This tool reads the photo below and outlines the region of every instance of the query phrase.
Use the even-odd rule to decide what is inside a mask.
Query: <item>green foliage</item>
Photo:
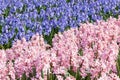
[[[2,32],[2,25],[0,25],[0,35]]]
[[[77,79],[75,80],[91,80],[90,75],[89,73],[85,78],[84,77],[83,79],[80,73],[80,70],[78,68],[77,72],[75,72],[72,70],[72,66],[69,71],[68,69],[68,73],[74,77]]]
[[[70,26],[68,26],[64,28],[66,29],[64,30],[69,30],[70,28]]]
[[[67,4],[68,3],[72,0],[66,0]]]
[[[78,52],[80,55],[81,56],[83,56],[83,52],[81,48]]]
[[[4,18],[5,18],[9,15],[10,7],[7,7],[4,11],[3,16],[4,14]]]
[[[56,75],[52,73],[47,73],[47,80],[57,80]]]
[[[46,10],[48,8],[44,5],[36,7],[38,14],[40,14],[41,9]]]
[[[117,73],[120,78],[120,49],[119,51],[118,58],[116,62],[117,72]]]
[[[26,10],[27,6],[28,5],[23,5],[21,13],[22,13]]]
[[[23,77],[19,80],[27,80],[27,77],[25,73],[21,76]]]
[[[52,46],[52,40],[55,34],[58,33],[59,29],[59,27],[55,27],[57,28],[53,28],[50,34],[48,35],[43,34],[44,39],[46,40],[48,44]]]
[[[80,74],[80,70],[78,68],[77,72],[75,72],[72,70],[72,66],[69,71],[68,69],[68,73],[76,78],[76,80],[83,80],[82,76]]]

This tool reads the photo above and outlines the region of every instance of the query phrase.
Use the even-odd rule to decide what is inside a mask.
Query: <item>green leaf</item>
[[[22,76],[21,80],[27,80],[27,79],[25,72]]]
[[[66,0],[67,4],[68,3],[72,0]]]
[[[78,52],[81,56],[83,56],[83,52],[81,48]]]
[[[32,71],[29,75],[30,77],[34,77],[36,74],[36,68],[32,68]]]
[[[42,70],[41,73],[41,77],[44,78],[44,74]]]
[[[77,73],[72,70],[72,66],[69,71],[68,69],[68,73],[73,76],[74,76],[75,78],[76,74]]]
[[[120,52],[119,50],[118,58],[116,62],[117,72],[117,73],[120,78]]]
[[[66,29],[64,30],[69,30],[70,28],[70,26],[68,26],[64,28]]]
[[[78,80],[82,79],[81,74],[80,76],[80,72],[81,71],[77,70],[76,75],[76,80]]]
[[[21,13],[22,13],[26,10],[27,6],[25,5],[23,5]]]
[[[36,7],[38,14],[40,14],[41,9],[40,5],[39,7]]]
[[[16,35],[18,33],[18,29],[16,27],[15,31]]]
[[[2,32],[2,25],[0,25],[0,35]]]
[[[33,68],[33,76],[37,75],[36,74],[36,68]]]
[[[50,34],[49,35],[45,35],[43,31],[43,36],[45,40],[46,40],[48,44],[52,46],[52,40],[54,36],[54,35],[58,33],[59,29],[57,26],[56,28],[54,28],[52,29]]]
[[[2,45],[0,45],[0,49],[4,49],[4,46]]]
[[[90,75],[89,73],[85,78],[85,80],[91,80]]]
[[[10,7],[7,7],[3,14],[5,18],[6,17],[9,15]]]
[[[43,4],[42,9],[46,10],[48,8],[44,5]]]

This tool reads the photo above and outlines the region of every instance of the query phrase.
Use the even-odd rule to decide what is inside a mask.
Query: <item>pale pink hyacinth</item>
[[[42,54],[46,54],[46,47],[48,47],[48,45],[44,43],[44,41],[43,37],[38,35],[37,33],[36,35],[34,35],[31,40],[32,41],[27,42],[24,38],[20,41],[19,39],[16,43],[15,42],[12,48],[5,51],[9,54],[8,55],[9,60],[14,60],[14,64],[15,72],[17,76],[17,77],[21,77],[24,72],[29,78],[29,73],[31,73],[33,68],[36,67],[38,69],[36,65],[37,65],[38,65],[38,63],[36,64],[36,61],[39,61],[38,58],[41,54],[44,55]],[[39,64],[39,69],[40,67],[44,63],[43,61],[41,65],[40,66]],[[10,55],[15,55],[13,56]],[[42,59],[42,56],[41,57]]]
[[[7,56],[5,52],[5,50],[0,50],[0,80],[12,80],[10,79],[15,80],[15,71],[12,63],[8,61],[7,63]]]
[[[114,73],[108,74],[102,73],[100,77],[101,78],[96,79],[99,80],[120,80],[120,78]]]
[[[53,39],[53,46],[52,50],[55,50],[52,52],[56,52],[55,55],[56,59],[57,59],[55,63],[54,62],[55,68],[54,73],[59,68],[63,66],[64,67],[66,67],[66,69],[70,69],[70,66],[72,66],[74,71],[75,71],[80,68],[81,74],[84,78],[85,77],[90,73],[91,75],[91,79],[98,78],[102,71],[103,72],[106,74],[109,74],[110,72],[111,71],[115,73],[117,72],[115,66],[116,68],[116,64],[117,56],[119,51],[119,47],[117,43],[119,34],[119,26],[114,22],[117,20],[113,19],[112,21],[111,17],[107,22],[102,21],[98,21],[98,22],[93,24],[91,23],[82,24],[79,29],[71,29],[62,33],[57,34]],[[78,53],[80,49],[83,51],[83,55],[81,57]],[[57,66],[58,65],[60,66]]]
[[[115,68],[116,64],[115,60],[117,59],[118,52],[118,48],[119,50],[117,43],[116,43],[118,32],[118,26],[111,22],[112,23],[108,22],[109,23],[105,22],[98,22],[98,23],[95,28],[95,29],[93,27],[95,26],[93,25],[94,26],[90,26],[92,25],[88,26],[93,28],[92,30],[94,30],[94,31],[95,33],[88,36],[86,39],[90,37],[94,39],[90,39],[95,41],[93,41],[93,44],[91,48],[90,47],[89,44],[92,44],[91,41],[86,40],[88,44],[86,45],[87,44],[83,45],[82,43],[84,53],[86,57],[82,60],[84,60],[84,62],[86,62],[84,67],[82,68],[81,66],[82,73],[85,74],[86,72],[85,73],[86,69],[89,69],[89,73],[92,74],[91,78],[93,79],[98,76],[99,76],[101,71],[104,71],[104,73],[108,73],[111,72],[109,71],[113,69],[112,68],[113,64]],[[86,34],[84,32],[85,35],[88,34],[87,31],[89,31],[89,28],[86,29],[84,29],[86,33]],[[95,65],[96,63],[95,64],[97,57],[99,61],[98,60],[99,64]],[[88,52],[89,50],[90,49],[90,51],[92,47],[92,51],[93,52]],[[85,37],[82,37],[82,41],[84,38]],[[111,28],[113,27],[116,29]],[[112,39],[111,37],[112,35]],[[83,75],[85,76],[87,75]],[[94,36],[95,35],[97,36]],[[111,47],[113,48],[110,48]],[[111,55],[113,56],[110,56]],[[92,60],[93,59],[95,60]],[[83,64],[84,66],[84,63]]]
[[[78,52],[77,41],[78,43],[77,38],[75,35],[76,33],[74,32],[77,32],[77,29],[73,29],[63,32],[63,34],[59,33],[57,36],[56,34],[54,39],[53,37],[53,46],[52,50],[55,50],[54,53],[55,54],[57,58],[55,59],[57,59],[56,62],[56,66],[52,66],[54,67],[54,73],[56,74],[60,74],[57,72],[61,72],[56,70],[60,70],[62,66],[65,68],[66,68],[64,72],[66,72],[66,69],[70,69],[72,63],[73,65],[73,66],[77,67],[73,69],[75,69],[79,67],[79,62],[82,61],[78,59],[80,58],[77,59],[79,60],[74,59],[78,57],[77,55]],[[74,61],[76,60],[77,62]],[[66,73],[61,73],[64,74]],[[53,60],[52,62],[54,62]]]
[[[16,76],[14,66],[12,61],[10,61],[7,63],[8,75],[10,76],[10,80],[16,80],[16,77],[15,74]]]
[[[97,25],[90,24],[86,24],[79,28],[81,28],[84,29],[82,30],[87,30],[82,34],[81,38],[82,37],[81,43],[83,42],[83,44],[80,45],[82,45],[84,54],[85,58],[83,59],[85,63],[82,64],[85,65],[81,67],[81,70],[84,75],[83,76],[85,77],[87,75],[86,70],[87,69],[88,69],[90,74],[92,74],[91,78],[95,78],[95,77],[99,76],[100,72],[103,71],[105,72],[103,73],[109,73],[113,66],[114,64],[114,68],[116,64],[115,60],[117,59],[118,51],[119,48],[116,42],[117,42],[118,29],[119,27],[112,22],[108,21],[109,22],[101,22],[101,21],[97,23]],[[97,64],[96,66],[95,63],[97,58],[98,58],[99,65]],[[87,27],[83,27],[86,26],[91,27],[86,29],[85,28]],[[87,32],[93,30],[94,32],[95,33],[91,32]],[[89,35],[86,37],[84,37],[84,35]],[[89,34],[89,33],[93,33],[94,34]],[[93,52],[89,52],[89,50],[91,51]],[[84,32],[80,30],[82,29],[79,30],[82,32]],[[89,38],[90,36],[91,40]],[[112,56],[112,57],[110,56],[111,54]],[[87,41],[87,44],[84,43],[86,43]],[[92,29],[90,28],[92,27]],[[86,75],[84,74],[86,73]],[[97,27],[94,27],[95,26]]]
[[[76,80],[76,78],[72,76],[68,76],[65,80]]]
[[[31,78],[31,80],[45,80],[41,77],[37,78]]]
[[[119,30],[120,30],[120,20],[120,16],[118,16],[118,19],[114,18],[111,17],[109,20],[113,21],[115,24],[119,26],[118,29]],[[120,48],[120,31],[119,32],[118,30],[117,42]]]
[[[39,56],[36,60],[35,63],[36,72],[36,76],[38,79],[40,75],[41,77],[41,72],[43,72],[43,76],[47,76],[47,73],[50,73],[50,67],[51,69],[50,62],[50,52],[48,51],[43,51],[45,52],[41,52]]]
[[[8,79],[8,78],[7,74],[8,76],[8,72],[6,64],[7,58],[6,59],[6,54],[4,50],[0,50],[0,80],[4,80]]]
[[[57,79],[60,80],[64,80],[64,78],[62,76],[58,75],[57,74]]]

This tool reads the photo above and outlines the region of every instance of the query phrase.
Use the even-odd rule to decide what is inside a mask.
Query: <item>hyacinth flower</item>
[[[13,79],[11,80],[16,80],[15,77],[15,72],[12,61],[7,61],[7,56],[5,50],[0,50],[0,80],[8,80]]]
[[[32,0],[34,1],[26,0],[11,0],[9,1],[5,0],[1,0],[0,3],[0,34],[1,32],[0,39],[1,40],[0,44],[5,46],[7,48],[11,47],[11,44],[15,42],[17,38],[21,40],[24,36],[28,42],[34,34],[39,33],[40,36],[41,34],[45,35],[45,37],[46,41],[50,44],[52,44],[51,42],[54,35],[56,33],[59,31],[63,31],[70,27],[78,27],[80,23],[82,23],[88,21],[92,22],[98,20],[104,19],[106,20],[109,16],[113,16],[117,17],[120,11],[120,1],[118,0],[88,0],[84,1],[74,0],[49,0],[45,1],[41,0]],[[49,42],[48,38],[51,38]]]
[[[81,24],[81,28],[72,28],[68,30],[61,33],[55,34],[55,36],[52,41],[52,47],[47,44],[46,44],[42,36],[39,36],[39,34],[34,35],[29,42],[24,38],[21,40],[17,40],[13,45],[11,49],[1,50],[1,64],[0,62],[2,68],[0,69],[1,73],[0,75],[2,80],[10,79],[15,80],[19,78],[20,80],[24,79],[35,80],[57,80],[55,79],[62,80],[78,80],[83,79],[92,80],[96,79],[97,80],[109,80],[107,79],[114,80],[120,80],[119,76],[120,76],[119,72],[120,68],[119,59],[119,52],[120,44],[119,46],[120,38],[120,30],[119,32],[120,26],[119,28],[120,23],[120,19],[111,18],[106,21],[108,22],[102,21],[98,21],[94,24],[90,23]]]
[[[53,53],[55,53],[55,54],[57,58],[56,58],[53,59],[53,70],[55,74],[62,77],[63,79],[59,79],[62,80],[64,79],[64,76],[61,75],[66,75],[67,73],[67,69],[70,74],[76,77],[75,73],[79,73],[80,74],[79,77],[81,76],[86,79],[89,78],[92,80],[96,79],[98,80],[102,80],[102,79],[106,80],[110,79],[111,80],[120,80],[120,79],[117,75],[116,63],[118,52],[119,54],[119,45],[117,44],[120,34],[119,34],[120,32],[118,31],[120,27],[115,22],[120,23],[113,18],[109,20],[107,22],[99,21],[93,25],[94,24],[81,24],[83,25],[79,29],[71,29],[67,31],[63,32],[63,34],[60,33],[55,36],[55,38],[53,38]],[[76,79],[79,80],[80,78]],[[56,63],[55,60],[55,59],[56,59]],[[78,78],[78,75],[77,76]]]

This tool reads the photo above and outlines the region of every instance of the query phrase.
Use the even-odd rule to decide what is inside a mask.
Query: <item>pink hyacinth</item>
[[[65,80],[76,80],[76,78],[72,76],[68,76]]]
[[[25,73],[28,77],[30,72],[31,73],[33,68],[36,67],[37,64],[35,64],[37,60],[38,61],[39,61],[38,58],[42,53],[44,54],[46,50],[46,47],[48,47],[48,45],[44,43],[44,41],[42,37],[43,36],[40,36],[37,34],[33,36],[31,40],[32,41],[26,42],[27,41],[23,38],[21,41],[19,40],[15,43],[11,49],[6,50],[6,51],[8,55],[9,60],[14,60],[14,64],[15,72],[18,77],[19,77],[23,76],[21,75]],[[40,66],[43,64],[39,65],[39,69],[40,67]]]
[[[109,74],[111,70],[114,73],[118,72],[115,70],[117,57],[119,51],[119,47],[117,43],[119,37],[119,33],[120,33],[118,24],[114,23],[117,21],[114,19],[112,21],[111,17],[107,22],[101,21],[99,21],[93,24],[91,23],[82,24],[79,29],[71,29],[62,33],[57,34],[53,39],[53,47],[52,49],[55,54],[56,60],[53,61],[54,66],[55,65],[53,69],[55,74],[59,74],[55,72],[60,69],[62,66],[67,68],[63,70],[70,69],[71,65],[74,71],[80,70],[82,76],[86,78],[87,74],[91,74],[91,79],[97,78],[103,71],[105,74]],[[82,50],[83,56],[79,55],[79,50]]]
[[[4,50],[0,50],[0,80],[5,80],[8,78],[7,74],[8,72],[6,64],[6,59],[7,61],[6,55]]]

